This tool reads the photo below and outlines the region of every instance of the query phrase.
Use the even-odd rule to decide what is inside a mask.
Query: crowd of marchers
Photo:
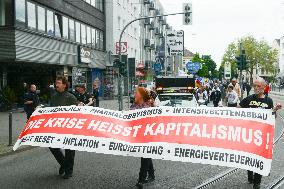
[[[281,108],[280,104],[274,105],[272,99],[268,97],[269,89],[267,82],[263,78],[259,78],[254,81],[253,86],[246,83],[242,86],[244,90],[242,90],[236,79],[232,79],[231,82],[225,82],[223,83],[218,81],[210,82],[206,85],[195,89],[194,94],[198,101],[202,101],[207,105],[211,100],[215,107],[227,105],[228,107],[243,108],[254,108],[271,109],[275,112]],[[94,89],[93,94],[88,94],[84,85],[80,85],[76,86],[74,91],[69,88],[69,83],[65,77],[57,77],[54,89],[51,90],[53,94],[50,101],[50,107],[78,105],[79,106],[99,106],[98,87],[94,84]],[[69,179],[73,174],[75,151],[66,149],[64,154],[61,149],[50,148],[51,153],[53,154],[59,165],[59,174],[65,179]],[[159,105],[156,100],[158,98],[154,88],[150,90],[143,87],[137,87],[135,91],[133,104],[131,105],[130,110],[148,108]],[[155,174],[152,159],[141,157],[141,167],[139,173],[138,181],[136,185],[139,188],[143,188],[143,184],[155,181]],[[30,89],[24,96],[24,109],[29,119],[35,109],[40,104],[36,92],[36,85],[30,85]],[[254,189],[259,189],[262,176],[259,174],[248,171],[248,182],[253,184]],[[243,99],[241,99],[241,92],[246,90],[247,96]],[[253,92],[251,95],[251,90],[253,88]]]

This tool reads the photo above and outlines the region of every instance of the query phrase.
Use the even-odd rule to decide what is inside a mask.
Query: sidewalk
[[[9,138],[9,112],[0,112],[0,156],[7,153],[12,153],[13,151],[12,150],[13,146],[8,146]],[[24,127],[26,122],[26,114],[20,109],[21,110],[14,111],[12,115],[13,115],[12,120],[12,143],[14,144],[16,141],[20,133]],[[103,108],[107,109],[118,110],[118,101],[116,100],[101,100],[100,103],[100,107]],[[124,98],[124,110],[128,109],[127,104],[128,106],[127,100],[128,99]],[[23,150],[26,149],[30,149],[30,147],[28,146],[24,146],[20,148]]]

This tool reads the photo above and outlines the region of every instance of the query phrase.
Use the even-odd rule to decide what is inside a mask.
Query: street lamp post
[[[185,14],[188,13],[193,13],[191,12],[181,12],[179,13],[175,13],[160,15],[152,16],[142,17],[135,19],[131,21],[127,24],[125,25],[120,34],[119,41],[119,48],[118,53],[120,64],[122,60],[121,46],[121,43],[123,34],[128,26],[132,24],[132,23],[136,21],[148,19],[152,18],[163,17],[175,15]],[[118,91],[119,95],[118,99],[119,103],[119,111],[122,111],[123,109],[123,102],[121,86],[122,83],[121,82],[120,74],[119,73],[118,84]],[[129,71],[129,62],[127,61],[126,60],[127,64],[127,84],[129,85],[130,78]],[[130,104],[130,95],[129,86],[127,91],[128,97],[128,107]]]

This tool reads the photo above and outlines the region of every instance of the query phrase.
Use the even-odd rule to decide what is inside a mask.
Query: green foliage
[[[258,64],[260,68],[262,68],[270,73],[274,73],[275,67],[274,62],[276,62],[277,58],[277,50],[269,46],[267,42],[262,40],[259,41],[254,38],[255,37],[249,36],[240,39],[236,41],[229,44],[226,50],[222,60],[221,66],[220,69],[224,64],[226,62],[230,62],[232,66],[232,75],[235,75],[237,67],[235,58],[240,55],[240,53],[239,44],[242,43],[242,46],[245,51],[246,56],[248,61],[249,61],[249,66],[246,70],[250,73],[251,79],[253,74],[252,70],[256,68],[257,64]]]
[[[0,92],[0,101],[8,106],[10,106],[17,101],[17,98],[15,93],[13,89],[12,89],[7,86],[8,87],[4,87]]]
[[[217,78],[219,77],[219,73],[217,69],[216,71],[217,66],[213,59],[212,59],[210,55],[203,55],[201,58],[200,56],[197,52],[193,57],[192,62],[200,62],[202,66],[202,67],[197,73],[198,76],[203,77],[208,77]],[[211,71],[211,76],[210,74]]]

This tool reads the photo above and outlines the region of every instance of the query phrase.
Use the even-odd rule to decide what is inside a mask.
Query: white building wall
[[[110,51],[114,54],[116,54],[115,44],[119,41],[119,37],[122,30],[125,25],[132,20],[139,17],[140,13],[140,4],[134,3],[130,0],[115,0],[106,2],[106,51]],[[128,42],[128,58],[136,58],[137,61],[139,61],[141,56],[140,55],[141,50],[140,49],[140,28],[139,21],[133,23],[128,27],[123,35],[122,42]]]
[[[280,42],[279,57],[279,66],[280,72],[284,72],[284,36],[280,38]]]

